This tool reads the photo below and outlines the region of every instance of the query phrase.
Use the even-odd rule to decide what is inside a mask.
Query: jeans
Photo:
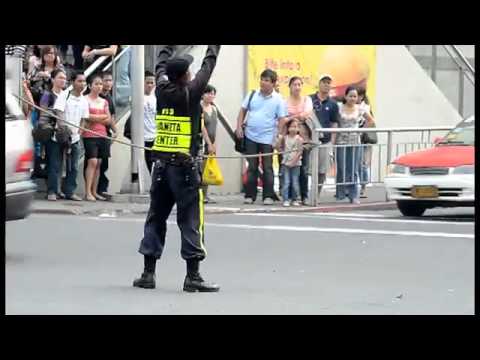
[[[262,157],[263,173],[262,181],[263,183],[263,199],[269,198],[273,199],[275,198],[274,189],[274,176],[272,162],[272,156]],[[259,157],[248,158],[248,169],[247,174],[248,178],[247,181],[245,198],[250,198],[256,201],[257,191],[257,181],[259,173]],[[257,143],[247,138],[246,139],[246,154],[250,155],[262,153],[273,153],[273,145]]]
[[[308,199],[308,180],[310,161],[310,157],[311,149],[304,149],[302,155],[302,164],[300,170],[299,179],[300,193],[302,201]]]
[[[62,154],[60,145],[50,139],[45,145],[46,146],[47,162],[47,194],[57,194],[59,191],[59,181],[60,169],[63,155]]]
[[[118,61],[116,65],[116,84],[113,86],[116,86],[116,96],[114,100],[117,107],[121,107],[128,106],[131,95],[131,81],[130,77],[131,71],[131,46],[122,56]]]
[[[67,198],[73,195],[77,187],[78,164],[80,152],[80,141],[79,141],[71,145],[70,153],[67,157],[67,162],[66,175],[64,185],[64,192]]]
[[[301,167],[299,166],[292,167],[288,167],[282,164],[282,171],[284,179],[283,184],[282,193],[283,201],[292,200],[294,201],[298,199],[298,197],[300,190],[299,180]],[[291,198],[289,198],[290,186],[292,184],[291,191]]]
[[[361,146],[347,146],[345,147],[338,147],[336,153],[336,162],[337,164],[336,183],[351,183],[346,185],[337,185],[336,190],[336,196],[337,200],[343,200],[347,195],[351,201],[359,198],[359,191],[358,187],[360,178],[360,165],[363,153]]]
[[[371,178],[370,169],[372,153],[372,145],[368,145],[363,147],[363,154],[361,162],[360,180],[363,186],[371,182]]]

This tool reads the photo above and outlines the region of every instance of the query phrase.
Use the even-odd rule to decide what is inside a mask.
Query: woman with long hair
[[[311,118],[313,110],[313,105],[310,96],[302,96],[303,81],[301,77],[295,76],[289,80],[289,96],[286,100],[286,104],[288,115],[286,119],[286,123],[293,119],[298,119],[299,132],[304,142],[310,142],[312,138],[312,134],[313,126]],[[308,178],[311,148],[305,148],[302,152],[299,182],[300,184],[300,192],[301,200],[304,205],[308,205]],[[279,161],[281,164],[282,160]]]
[[[336,155],[337,171],[336,177],[337,187],[337,192],[336,196],[337,200],[343,200],[347,195],[351,203],[360,204],[358,187],[360,180],[360,165],[363,154],[359,133],[339,133],[336,138],[336,145],[343,145],[337,147]],[[363,107],[358,104],[358,91],[355,87],[350,86],[346,89],[344,101],[339,104],[339,128],[358,128],[365,122],[370,125],[373,121],[373,117]]]
[[[56,46],[47,45],[42,47],[40,53],[40,63],[36,64],[28,75],[28,79],[30,83],[31,92],[35,101],[38,105],[43,94],[51,85],[51,75],[54,70],[58,69],[65,71],[64,67],[59,61]]]
[[[362,141],[362,144],[365,144],[363,148],[363,156],[361,160],[360,176],[361,184],[360,198],[367,198],[366,191],[366,186],[371,180],[371,176],[370,171],[372,156],[372,144],[367,144]],[[366,112],[373,116],[373,112],[371,110],[370,102],[366,93],[366,89],[362,87],[358,89],[358,98],[357,102],[364,110]],[[366,122],[365,122],[359,126],[363,127],[367,127]]]
[[[82,131],[85,153],[85,160],[87,164],[84,175],[85,181],[85,197],[87,201],[94,201],[98,200],[105,201],[105,198],[97,194],[97,190],[101,164],[102,159],[108,156],[107,140],[103,137],[107,135],[107,126],[112,123],[108,102],[104,98],[100,97],[103,87],[102,75],[94,75],[89,80],[89,93],[86,97],[89,107],[89,112],[90,116],[85,127],[94,132],[86,131]]]

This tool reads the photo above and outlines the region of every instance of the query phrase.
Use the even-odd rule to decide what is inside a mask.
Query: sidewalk
[[[363,210],[379,210],[396,209],[395,202],[386,202],[385,190],[383,186],[367,186],[368,199],[360,199],[361,204],[357,205],[350,204],[347,199],[338,203],[334,198],[335,188],[327,185],[322,191],[317,207],[305,206],[284,208],[281,202],[276,202],[270,206],[263,205],[260,195],[254,205],[243,205],[243,194],[238,194],[210,196],[217,203],[205,205],[205,214],[221,214],[246,212],[251,213],[284,212],[329,212]],[[146,195],[137,195],[119,194],[113,195],[110,201],[89,202],[85,201],[79,202],[60,200],[54,202],[46,201],[46,193],[38,192],[32,205],[32,214],[54,214],[85,215],[107,217],[114,217],[122,215],[136,214],[145,215],[148,211],[150,198]],[[174,206],[173,212],[177,211]]]

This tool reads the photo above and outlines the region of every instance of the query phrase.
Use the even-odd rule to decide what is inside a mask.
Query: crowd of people
[[[283,100],[278,90],[278,78],[275,71],[267,69],[260,75],[260,89],[247,95],[242,104],[237,120],[236,136],[245,139],[247,155],[272,153],[275,149],[284,154],[279,154],[281,195],[284,206],[299,206],[308,204],[310,167],[312,152],[312,140],[318,128],[357,128],[375,126],[365,89],[352,86],[347,88],[344,96],[340,99],[330,98],[330,91],[334,78],[328,74],[320,75],[318,92],[310,95],[302,95],[303,80],[295,75],[289,82],[289,97]],[[365,187],[369,180],[368,172],[372,154],[370,145],[360,133],[320,133],[318,139],[320,143],[318,165],[319,193],[332,165],[332,153],[336,163],[336,199],[340,201],[348,197],[351,203],[358,204],[360,197],[366,197]],[[263,205],[270,205],[279,200],[274,191],[274,175],[272,161],[272,156],[263,156],[261,162],[262,171]],[[256,202],[260,160],[252,156],[248,161],[247,180],[244,204],[252,204]],[[335,145],[334,152],[331,145]]]
[[[106,175],[109,165],[111,141],[102,136],[117,137],[115,106],[112,96],[113,78],[110,72],[96,73],[86,78],[83,71],[101,56],[116,56],[121,50],[121,45],[32,45],[10,50],[20,52],[24,60],[23,92],[25,97],[42,108],[56,111],[57,115],[70,123],[88,128],[92,131],[82,131],[70,125],[71,137],[67,145],[60,143],[54,134],[47,142],[35,144],[35,168],[32,176],[47,179],[47,200],[54,201],[60,198],[78,201],[83,200],[76,194],[79,157],[83,147],[85,157],[83,170],[85,182],[85,201],[105,201],[108,197],[109,180]],[[285,100],[278,90],[278,77],[275,71],[267,69],[261,73],[259,89],[248,94],[243,101],[237,118],[236,137],[245,138],[245,153],[249,155],[271,153],[275,150],[286,153],[278,156],[280,167],[280,195],[284,206],[299,206],[308,204],[311,168],[312,144],[316,128],[353,128],[373,126],[374,122],[365,89],[350,86],[342,99],[330,98],[330,91],[334,78],[328,74],[320,75],[317,92],[309,95],[302,94],[303,80],[296,75],[289,80],[289,95]],[[318,171],[320,192],[332,164],[332,153],[336,164],[336,199],[340,201],[348,197],[351,203],[358,203],[360,197],[366,197],[365,186],[369,179],[368,172],[372,154],[371,147],[364,143],[359,133],[320,133]],[[270,205],[280,198],[274,191],[273,156],[248,158],[247,179],[245,189],[245,204],[254,204],[256,200],[258,180],[261,174],[263,205]],[[214,86],[208,85],[202,98],[203,120],[202,132],[204,143],[203,153],[213,155],[217,153],[216,134],[218,118],[223,116],[214,104],[217,92]],[[156,133],[155,119],[157,108],[155,92],[156,75],[146,70],[145,75],[144,110],[144,146],[152,148]],[[34,108],[24,104],[24,111],[36,126],[42,114]],[[151,151],[145,151],[145,161],[150,172],[152,168]],[[208,195],[208,186],[203,186],[204,203],[215,203]],[[70,65],[66,60],[69,46],[72,50],[74,62]],[[123,134],[130,139],[128,123]],[[65,176],[62,182],[62,163],[65,170]],[[73,86],[71,91],[65,90],[69,84]],[[332,145],[338,145],[332,152]]]
[[[30,105],[23,103],[23,110],[32,123],[33,129],[38,129],[43,120],[55,129],[51,136],[39,141],[34,141],[34,169],[32,177],[46,180],[47,200],[52,201],[63,199],[75,201],[107,201],[109,181],[106,175],[110,153],[111,141],[103,137],[107,135],[114,138],[118,135],[115,117],[115,105],[112,97],[113,77],[110,71],[100,71],[104,66],[98,66],[96,71],[87,78],[83,72],[99,57],[105,56],[105,64],[120,51],[122,45],[10,45],[10,55],[23,58],[23,96],[32,103],[55,114],[56,118],[52,117]],[[84,200],[76,193],[80,154],[83,150],[85,157],[84,166],[85,192]],[[73,63],[68,62],[68,46],[72,47]],[[66,137],[58,130],[63,126],[66,130]],[[76,127],[67,124],[83,127],[91,131],[83,131]]]

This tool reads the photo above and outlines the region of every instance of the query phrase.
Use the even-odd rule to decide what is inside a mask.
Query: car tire
[[[422,205],[415,201],[397,201],[397,206],[402,215],[407,216],[422,216],[426,209],[426,207]]]

